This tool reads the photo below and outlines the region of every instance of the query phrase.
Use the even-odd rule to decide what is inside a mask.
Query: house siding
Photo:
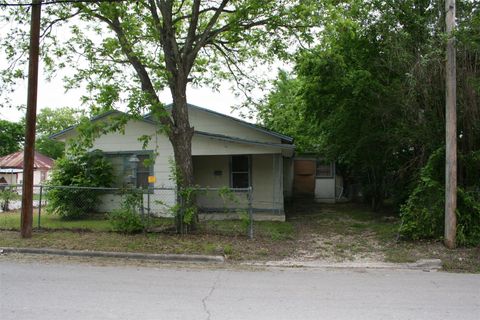
[[[259,131],[253,130],[244,124],[240,123],[236,120],[216,115],[200,109],[190,108],[189,111],[190,122],[196,131],[200,131],[223,135],[241,138],[249,140],[272,143],[281,143],[281,139]]]
[[[194,136],[192,142],[192,156],[211,155],[232,155],[253,154],[280,153],[283,151],[279,148],[275,147],[271,147],[256,145],[250,145],[238,142],[223,141],[218,139],[201,136]]]
[[[251,156],[251,180],[253,191],[253,199],[252,206],[257,211],[266,211],[281,214],[283,214],[283,188],[282,159],[280,155],[276,154],[255,154]],[[203,187],[219,188],[230,186],[230,156],[198,156],[193,158],[194,168],[195,183]],[[211,208],[221,208],[227,205],[218,197],[210,195],[206,196],[201,196],[198,198],[200,206]],[[245,195],[238,195],[237,197],[243,206],[247,205]],[[214,175],[215,171],[221,171],[222,175]],[[233,205],[227,207],[232,207]]]

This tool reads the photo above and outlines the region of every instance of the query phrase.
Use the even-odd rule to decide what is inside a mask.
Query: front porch
[[[251,201],[255,219],[285,221],[284,204],[284,179],[283,158],[281,154],[248,154],[246,155],[217,155],[193,156],[194,176],[195,184],[202,188],[219,188],[220,192],[204,194],[200,193],[197,197],[197,202],[203,217],[207,219],[225,219],[225,213],[231,218],[237,218],[248,206],[248,192],[234,191],[238,189],[246,189],[252,187]],[[222,194],[222,190],[235,190],[229,194]]]

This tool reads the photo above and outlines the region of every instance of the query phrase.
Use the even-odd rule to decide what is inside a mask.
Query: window
[[[316,166],[316,177],[321,178],[332,178],[333,176],[333,164],[332,162],[328,162],[322,159],[317,159]]]
[[[250,157],[247,155],[241,155],[237,156],[231,156],[231,188],[248,188],[250,185]]]
[[[45,171],[41,171],[40,174],[40,180],[41,182],[45,181],[47,176],[47,172]]]
[[[149,155],[137,155],[137,157],[140,161],[138,163],[136,175],[137,187],[144,188],[148,188],[149,184],[148,182],[148,178],[151,174],[151,166],[145,164],[145,160],[149,160]]]
[[[150,159],[150,154],[142,153],[143,154],[133,153],[109,154],[107,152],[106,156],[112,164],[114,176],[114,187],[123,187],[130,186],[136,181],[136,187],[143,188],[148,188],[149,185],[148,180],[148,176],[153,174],[153,169],[151,165],[145,164],[145,160]],[[139,160],[136,165],[136,170],[133,166],[134,164],[129,161],[134,154]]]

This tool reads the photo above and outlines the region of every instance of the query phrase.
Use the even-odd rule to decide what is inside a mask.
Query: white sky
[[[232,111],[232,106],[241,104],[242,100],[235,95],[230,88],[232,85],[226,84],[220,88],[220,92],[213,91],[209,88],[188,88],[187,95],[188,102],[203,107],[211,109],[215,111],[233,116],[240,117],[238,111]],[[39,81],[37,109],[37,113],[43,108],[48,107],[53,108],[57,108],[66,106],[74,108],[86,108],[81,105],[80,98],[85,92],[79,89],[70,90],[66,93],[60,76],[49,83],[42,76]],[[16,122],[24,116],[26,110],[19,110],[0,106],[0,119],[3,119]],[[12,98],[13,105],[26,105],[27,95],[27,83],[26,81],[17,87]],[[169,91],[165,90],[160,93],[160,98],[162,102],[167,103],[173,102]],[[0,66],[5,64],[5,61],[0,61]]]
[[[40,71],[38,92],[37,113],[43,108],[57,108],[66,106],[79,109],[87,107],[81,105],[81,96],[87,93],[80,89],[71,90],[65,92],[62,79],[66,72],[76,72],[71,69],[66,69],[61,72],[49,83],[42,74],[42,63],[40,63]],[[200,88],[188,88],[187,93],[187,101],[192,104],[236,117],[241,119],[240,112],[232,109],[232,107],[240,105],[243,101],[241,97],[237,97],[232,90],[232,83],[226,82],[220,87],[218,92],[206,87]],[[289,69],[287,65],[277,63],[270,68],[266,66],[257,66],[256,70],[258,78],[269,79],[274,79],[277,75],[278,68]],[[13,105],[26,105],[27,95],[27,81],[25,80],[16,87],[12,97],[10,97]],[[18,122],[25,114],[25,110],[19,110],[5,107],[0,104],[0,119]],[[172,103],[169,90],[165,90],[159,94],[160,98],[163,103]],[[9,63],[1,50],[0,53],[0,69],[5,68]],[[253,93],[253,98],[258,99],[262,98],[266,93],[258,90]],[[3,32],[7,32],[11,25],[7,24],[0,26],[0,38]],[[252,122],[256,120],[243,119]]]

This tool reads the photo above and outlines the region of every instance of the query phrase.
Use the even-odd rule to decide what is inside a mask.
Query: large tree
[[[351,171],[354,178],[362,183],[364,193],[375,207],[387,196],[392,197],[400,203],[406,200],[419,178],[420,169],[425,165],[433,152],[444,145],[444,46],[443,1],[411,0],[400,3],[392,0],[380,1],[361,1],[351,0],[339,2],[337,7],[329,11],[321,43],[313,49],[303,50],[298,56],[294,76],[281,75],[268,101],[260,110],[263,123],[272,128],[293,134],[296,140],[314,142],[318,148],[313,150],[336,160]],[[459,153],[465,154],[477,152],[479,140],[478,121],[478,27],[478,4],[468,1],[459,5],[458,52],[458,68],[460,75],[458,85],[459,129]],[[472,185],[476,170],[460,166],[460,185]],[[313,125],[317,130],[302,130]]]
[[[77,72],[67,80],[70,87],[77,86],[79,82],[87,81],[90,94],[85,100],[95,101],[95,108],[105,109],[112,108],[121,101],[127,101],[132,114],[137,115],[146,109],[154,113],[173,146],[175,162],[182,178],[179,182],[180,187],[193,185],[193,171],[191,155],[191,142],[194,130],[189,124],[186,92],[188,84],[217,86],[225,79],[236,81],[240,89],[247,94],[256,84],[252,76],[255,68],[278,57],[288,58],[289,48],[299,41],[311,41],[310,29],[317,17],[318,1],[314,0],[157,0],[113,1],[82,1],[46,6],[43,18],[43,56],[46,69],[51,71],[68,62],[76,66]],[[18,53],[11,43],[27,36],[18,28],[3,41],[8,57],[13,60]],[[173,101],[171,115],[166,112],[159,98],[159,93],[165,87],[169,87]],[[21,7],[9,10],[3,17],[11,20],[26,21],[27,10]],[[53,30],[52,26],[69,20],[70,37],[61,39]],[[14,67],[5,79],[12,81],[22,76],[22,71]]]
[[[18,151],[21,147],[24,140],[23,135],[24,137],[24,128],[22,124],[8,121],[6,120],[0,120],[0,157]]]
[[[69,127],[77,124],[80,120],[82,115],[82,111],[67,107],[60,108],[42,108],[37,116],[36,127],[36,135],[35,148],[37,151],[54,159],[61,157],[64,153],[65,146],[63,142],[53,140],[49,138],[52,134],[57,133]],[[25,126],[25,119],[22,119],[22,125]]]

